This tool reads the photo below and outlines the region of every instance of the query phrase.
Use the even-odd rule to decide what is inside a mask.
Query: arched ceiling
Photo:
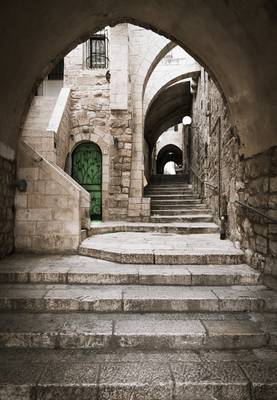
[[[148,110],[145,120],[144,131],[144,136],[151,150],[153,148],[157,140],[162,133],[170,127],[181,122],[183,117],[186,115],[190,115],[192,98],[190,91],[190,82],[181,82],[173,85],[160,92],[159,94],[152,103]]]
[[[241,140],[241,152],[248,156],[258,153],[276,144],[277,109],[277,82],[276,78],[277,64],[277,4],[275,0],[253,0],[249,1],[233,0],[170,0],[149,1],[129,0],[50,0],[43,2],[35,0],[20,1],[12,0],[1,4],[1,32],[0,39],[1,57],[0,74],[1,78],[0,109],[0,142],[13,149],[16,147],[19,129],[36,83],[52,69],[54,60],[64,55],[77,44],[102,27],[125,21],[137,24],[164,34],[182,46],[206,68],[222,89],[229,106],[233,123]]]

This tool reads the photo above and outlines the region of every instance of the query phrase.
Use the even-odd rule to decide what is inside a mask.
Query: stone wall
[[[15,180],[15,162],[4,158],[0,156],[0,258],[4,257],[12,252],[14,248],[14,210]]]
[[[110,100],[110,84],[106,78],[107,69],[91,70],[83,68],[83,45],[80,45],[65,58],[65,86],[71,88],[71,125],[69,149],[71,158],[72,151],[80,143],[86,141],[92,141],[98,144],[102,151],[103,161],[102,198],[103,220],[127,219],[128,213],[128,205],[130,181],[132,143],[132,131],[131,122],[132,116],[129,101],[127,110],[115,110],[111,109]]]
[[[25,251],[55,253],[72,253],[76,252],[81,240],[81,228],[89,228],[89,219],[90,197],[88,193],[82,188],[60,168],[50,163],[27,144],[22,141],[19,147],[17,175],[18,179],[25,179],[27,182],[27,190],[24,192],[17,191],[15,201],[16,212],[15,217],[15,246],[17,251]]]
[[[220,216],[227,214],[227,234],[236,244],[245,250],[248,262],[261,270],[266,274],[277,276],[277,228],[267,220],[239,205],[237,201],[249,204],[269,216],[277,219],[277,151],[276,147],[246,159],[240,153],[240,139],[234,127],[232,126],[228,108],[216,86],[203,69],[199,79],[197,92],[193,106],[193,123],[191,127],[191,166],[206,183],[204,193],[205,200],[212,210],[216,223],[220,223]],[[200,186],[197,178],[191,173],[191,178],[195,189],[199,192]]]
[[[65,87],[71,88],[71,129],[70,134],[69,157],[76,146],[83,141],[94,141],[100,146],[107,168],[103,169],[102,195],[103,220],[133,220],[148,219],[150,214],[150,206],[149,201],[132,195],[131,169],[134,164],[133,146],[137,139],[134,130],[133,106],[136,100],[135,94],[131,85],[132,75],[128,69],[132,67],[132,57],[128,57],[129,46],[128,41],[128,26],[122,25],[111,29],[111,40],[117,40],[117,47],[122,42],[124,49],[124,57],[129,63],[117,64],[110,58],[111,76],[109,83],[106,77],[106,69],[87,70],[83,64],[84,45],[77,46],[65,59]],[[119,88],[118,83],[113,85],[113,80],[123,80],[121,96],[116,96],[114,92],[116,88]],[[110,43],[112,50],[109,57],[117,57],[116,48]],[[143,164],[140,164],[138,174],[142,174]],[[126,83],[127,85],[127,103],[126,98]],[[139,46],[136,51],[142,51]],[[136,172],[132,177],[135,179]],[[142,180],[138,180],[140,185]]]

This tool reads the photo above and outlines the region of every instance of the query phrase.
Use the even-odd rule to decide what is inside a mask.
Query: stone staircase
[[[53,111],[56,103],[57,99],[56,97],[39,96],[35,96],[33,100],[24,125],[22,133],[22,137],[24,141],[37,151],[44,157],[50,161],[54,161],[54,152],[54,138],[52,132],[47,132],[47,128]]]
[[[212,222],[213,218],[210,211],[197,195],[193,191],[191,185],[186,183],[185,176],[181,175],[155,175],[151,177],[150,184],[145,189],[145,194],[147,197],[151,197],[151,221],[163,223],[170,222]]]
[[[277,398],[277,293],[263,285],[261,274],[245,264],[244,253],[227,240],[221,241],[215,225],[211,222],[174,221],[137,224],[124,222],[96,224],[79,248],[79,256],[28,256],[16,255],[0,261],[0,399],[32,399],[162,400],[272,400]],[[183,192],[181,201],[187,200],[185,194],[194,199],[190,186],[178,182]],[[205,207],[195,200],[192,208]],[[199,231],[190,231],[198,226]]]

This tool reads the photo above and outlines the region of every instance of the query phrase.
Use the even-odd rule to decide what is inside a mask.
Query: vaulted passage
[[[21,4],[6,3],[1,10],[1,45],[0,177],[0,399],[53,399],[238,400],[272,400],[277,398],[277,351],[276,347],[277,205],[276,77],[277,7],[273,1],[232,2],[192,0],[141,2],[135,0],[67,1],[38,3],[28,0]]]

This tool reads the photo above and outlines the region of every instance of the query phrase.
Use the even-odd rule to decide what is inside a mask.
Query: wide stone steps
[[[277,312],[277,293],[261,285],[224,287],[220,286],[194,286],[190,287],[172,286],[122,285],[71,285],[23,284],[11,285],[0,285],[0,312],[27,312],[31,313],[68,312],[84,312],[105,313],[110,312],[141,313],[208,312],[220,313],[235,312]]]
[[[93,222],[88,232],[88,236],[100,234],[114,233],[119,232],[150,232],[174,234],[200,234],[209,233],[213,234],[218,232],[218,227],[215,223],[207,222],[197,222],[187,223],[183,222],[173,223],[158,223],[154,222],[150,223],[143,223],[121,222],[113,221],[111,222]]]
[[[137,349],[146,351],[161,350],[204,350],[252,349],[266,346],[276,348],[276,331],[270,330],[269,322],[272,318],[272,314],[263,315],[259,314],[207,314],[135,314],[129,315],[116,313],[103,315],[82,313],[60,314],[10,314],[0,314],[0,348],[32,348],[67,349],[101,349],[113,351],[117,349]],[[275,325],[277,321],[275,317]]]
[[[88,350],[14,349],[3,349],[0,353],[0,388],[1,399],[25,400],[36,399],[75,400],[79,399],[102,400],[106,399],[113,400],[213,400],[275,400],[277,396],[277,353],[273,350],[267,351],[262,349],[234,351],[180,351],[152,352],[126,350],[122,351],[110,352]]]
[[[123,285],[164,285],[183,286],[220,285],[224,286],[235,285],[258,285],[261,281],[261,274],[245,264],[233,265],[146,265],[135,264],[124,265],[106,261],[93,259],[80,256],[70,256],[66,265],[64,264],[63,259],[55,260],[55,265],[49,265],[37,258],[37,265],[34,265],[36,258],[32,259],[32,263],[25,266],[9,265],[0,265],[0,283],[32,283],[36,284],[40,283],[47,284],[93,284],[114,285],[118,284]]]
[[[222,242],[217,234],[193,234],[187,235],[167,234],[152,232],[141,233],[135,232],[121,232],[92,236],[83,241],[79,247],[79,254],[96,258],[120,263],[139,264],[164,264],[168,265],[187,264],[208,264],[237,264],[244,263],[244,254],[241,250],[234,248],[232,242],[226,240]]]

